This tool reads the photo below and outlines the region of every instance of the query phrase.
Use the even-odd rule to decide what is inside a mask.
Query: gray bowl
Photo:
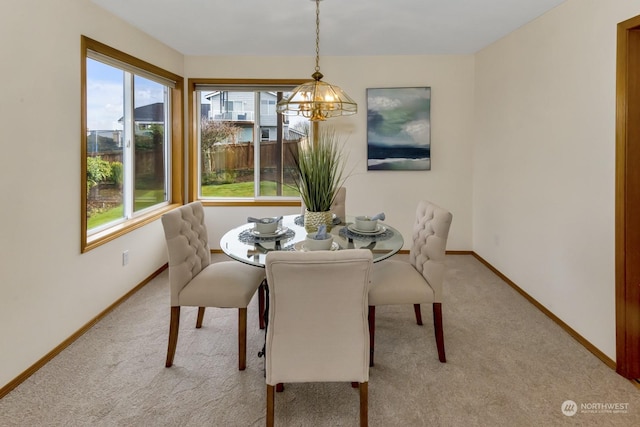
[[[308,234],[304,242],[304,248],[309,251],[324,250],[330,250],[333,242],[333,236],[330,234],[328,238],[320,240],[314,239],[312,234]]]
[[[377,220],[372,220],[367,216],[357,216],[355,219],[355,223],[354,225],[356,229],[361,231],[368,232],[372,232],[376,230],[377,226]]]
[[[278,227],[278,221],[274,218],[261,218],[260,221],[255,223],[255,229],[258,233],[263,234],[275,233]]]

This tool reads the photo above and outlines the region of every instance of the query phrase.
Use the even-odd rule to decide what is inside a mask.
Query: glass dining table
[[[271,251],[287,250],[296,251],[305,251],[304,242],[308,233],[305,229],[303,215],[289,215],[283,217],[275,233],[266,234],[259,234],[255,229],[254,223],[247,223],[230,230],[223,235],[220,241],[221,250],[230,257],[244,263],[259,267],[264,267],[266,254]],[[345,221],[335,217],[334,224],[330,232],[333,236],[333,244],[331,250],[343,250],[363,248],[371,250],[373,257],[373,262],[378,262],[388,258],[400,251],[403,247],[404,241],[401,233],[390,225],[379,221],[377,229],[371,232],[358,231],[353,225],[354,217],[347,216]]]

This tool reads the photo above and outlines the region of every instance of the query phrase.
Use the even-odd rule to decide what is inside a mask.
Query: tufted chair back
[[[421,273],[434,290],[434,302],[442,302],[442,288],[445,270],[444,261],[449,230],[452,220],[452,213],[428,201],[420,201],[417,207],[412,236],[413,240],[409,255],[409,261],[419,273]]]
[[[265,265],[269,290],[269,318],[266,340],[266,383],[273,385],[281,382],[368,381],[369,351],[367,313],[372,257],[371,251],[364,249],[355,249],[340,251],[320,251],[304,252],[272,251],[267,254]]]
[[[179,293],[194,277],[210,264],[210,249],[208,243],[208,236],[204,218],[204,210],[201,202],[197,201],[183,206],[162,216],[162,220],[168,249],[169,267],[169,277],[171,292],[171,306],[179,306]]]
[[[281,383],[316,382],[350,382],[360,390],[360,425],[368,425],[369,337],[367,308],[372,264],[372,252],[367,249],[351,249],[338,251],[318,251],[304,252],[272,251],[267,254],[265,266],[269,291],[269,308],[265,350],[266,354],[265,374],[267,387],[267,426],[274,424],[274,388]]]

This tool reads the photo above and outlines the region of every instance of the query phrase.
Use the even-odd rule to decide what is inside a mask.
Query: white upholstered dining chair
[[[375,313],[375,307],[381,305],[413,304],[417,324],[422,326],[421,309],[420,304],[432,304],[433,316],[437,349],[440,362],[446,362],[442,316],[442,291],[445,269],[444,261],[447,241],[452,218],[452,213],[428,201],[420,201],[417,207],[412,234],[413,241],[410,251],[408,261],[390,259],[376,264],[372,272],[372,284],[369,295],[370,366],[374,365]]]
[[[360,389],[360,424],[366,426],[368,421],[369,338],[367,317],[368,295],[372,262],[372,253],[364,248],[352,250],[299,252],[275,251],[266,255],[266,269],[269,297],[265,360],[267,392],[267,426],[274,426],[274,389],[277,384],[299,382],[350,382]]]
[[[166,367],[172,366],[177,344],[181,306],[198,306],[196,328],[201,328],[206,307],[238,308],[238,331],[239,369],[244,370],[246,366],[246,333],[247,307],[253,296],[261,285],[265,276],[264,270],[234,261],[211,263],[203,205],[199,202],[193,202],[162,215],[162,222],[167,244],[169,263],[169,275],[171,302],[171,314]]]

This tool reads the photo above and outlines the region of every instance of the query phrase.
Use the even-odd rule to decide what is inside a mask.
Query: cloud
[[[401,101],[397,99],[393,99],[385,96],[374,96],[376,97],[369,98],[367,106],[368,110],[378,111],[382,111],[397,108],[402,105]]]
[[[122,126],[117,123],[118,119],[123,116],[123,94],[122,84],[104,81],[92,80],[87,83],[87,127],[91,130],[103,130],[122,129]]]
[[[87,60],[87,126],[89,130],[121,130],[122,126],[118,121],[124,114],[123,97],[125,72],[94,60]],[[138,107],[164,101],[164,86],[148,79],[136,75],[135,80],[135,106]]]
[[[422,119],[406,123],[403,127],[403,132],[409,135],[416,145],[424,145],[429,143],[430,129],[430,123],[426,120]]]

